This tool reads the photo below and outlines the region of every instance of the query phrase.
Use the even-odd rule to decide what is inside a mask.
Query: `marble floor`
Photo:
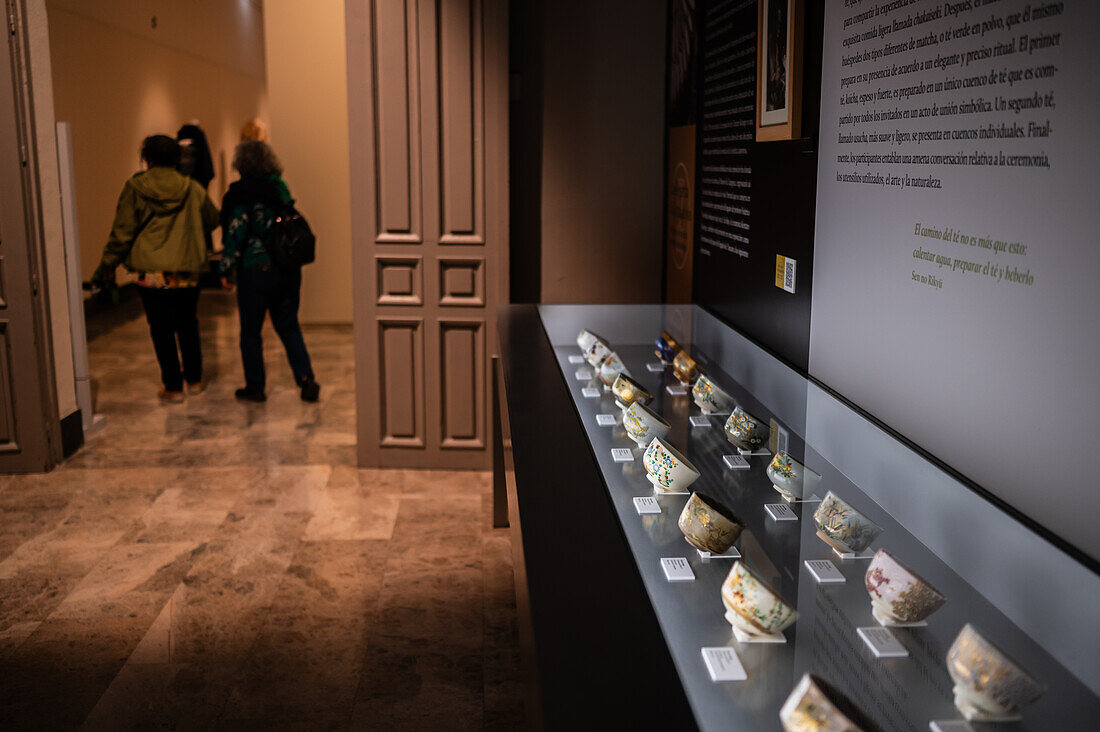
[[[490,477],[487,473],[356,469],[354,451],[353,349],[350,328],[316,327],[305,331],[323,397],[317,405],[300,402],[279,344],[269,325],[264,335],[270,397],[266,404],[237,404],[231,393],[241,384],[232,296],[204,292],[200,304],[208,390],[178,405],[162,406],[155,396],[159,380],[144,320],[122,323],[89,343],[97,412],[105,417],[101,427],[78,453],[48,475],[0,476],[0,729],[516,729],[523,724],[508,530],[491,529]]]

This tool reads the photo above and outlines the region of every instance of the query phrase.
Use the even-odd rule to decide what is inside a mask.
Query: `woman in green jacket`
[[[182,402],[185,379],[190,392],[197,393],[203,390],[201,350],[197,314],[200,277],[207,261],[206,233],[218,227],[219,213],[201,185],[177,172],[181,148],[173,138],[161,134],[144,139],[140,155],[146,169],[127,181],[120,195],[112,230],[94,279],[112,281],[119,263],[135,273],[160,369],[163,389],[157,394],[163,402]]]

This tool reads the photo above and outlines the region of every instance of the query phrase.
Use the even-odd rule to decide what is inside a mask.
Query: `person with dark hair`
[[[284,269],[275,263],[269,251],[275,220],[280,209],[294,201],[282,176],[282,167],[269,145],[261,140],[246,140],[236,147],[232,166],[240,173],[240,179],[231,185],[223,198],[222,217],[224,251],[219,266],[222,284],[227,290],[232,288],[232,276],[236,273],[240,331],[240,346],[246,386],[234,392],[238,399],[256,402],[266,401],[266,380],[262,344],[262,329],[266,314],[270,313],[273,326],[283,343],[293,375],[303,401],[314,402],[319,399],[320,387],[316,381],[298,320],[301,282],[301,268]]]
[[[215,175],[212,157],[205,133],[196,123],[192,122],[181,127],[177,134],[177,140],[180,146],[181,154],[180,161],[177,167],[180,173],[199,182],[204,188],[208,188],[211,181]]]
[[[218,226],[219,212],[198,182],[183,176],[176,169],[180,160],[180,147],[176,140],[164,135],[153,135],[142,141],[141,156],[145,170],[136,174],[126,182],[120,195],[111,232],[93,281],[113,282],[119,264],[135,273],[160,369],[163,388],[157,395],[164,402],[183,401],[184,380],[192,394],[204,389],[197,309],[200,277],[208,261],[204,235]]]

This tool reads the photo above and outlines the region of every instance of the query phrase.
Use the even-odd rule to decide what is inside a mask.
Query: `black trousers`
[[[161,373],[161,379],[165,389],[169,391],[182,391],[184,379],[193,384],[202,381],[202,358],[197,313],[199,287],[164,289],[138,287],[142,300]]]
[[[246,386],[249,390],[263,392],[266,386],[265,367],[263,357],[262,330],[266,314],[270,313],[273,327],[282,341],[296,384],[314,378],[311,363],[298,320],[301,280],[301,269],[285,270],[271,264],[239,269],[237,295],[240,323],[240,346]]]

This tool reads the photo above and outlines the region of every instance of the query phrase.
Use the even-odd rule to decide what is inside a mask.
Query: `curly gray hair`
[[[235,149],[233,161],[233,166],[243,178],[260,177],[272,174],[282,175],[283,169],[276,155],[268,144],[260,140],[247,140],[238,144]]]

